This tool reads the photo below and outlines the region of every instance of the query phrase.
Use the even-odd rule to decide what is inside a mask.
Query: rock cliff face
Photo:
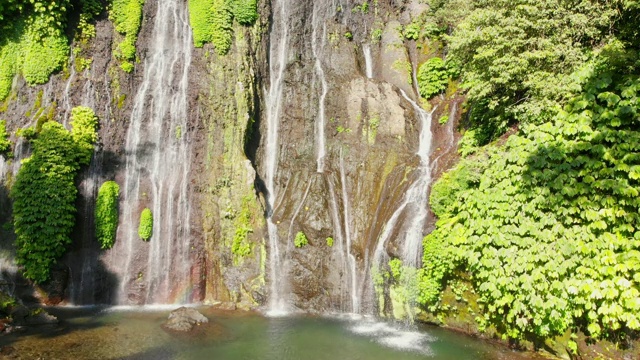
[[[425,164],[418,155],[423,122],[411,99],[418,101],[413,84],[416,65],[429,55],[404,38],[398,29],[423,11],[417,1],[376,1],[366,6],[348,1],[310,1],[276,0],[259,2],[260,19],[250,28],[234,25],[234,44],[229,54],[220,57],[210,45],[194,50],[188,30],[185,2],[176,0],[162,5],[173,10],[170,15],[157,1],[147,0],[138,45],[139,62],[132,74],[123,73],[112,60],[113,28],[105,15],[97,24],[97,36],[84,51],[94,58],[90,69],[76,73],[74,63],[43,86],[31,88],[18,79],[0,117],[7,120],[10,131],[35,123],[42,113],[51,112],[53,119],[66,124],[71,106],[90,105],[100,118],[100,140],[90,167],[78,179],[80,194],[74,242],[60,268],[68,268],[69,283],[65,293],[66,300],[78,304],[102,303],[133,304],[179,302],[227,302],[246,308],[271,305],[286,310],[365,312],[382,312],[373,288],[372,270],[385,266],[389,258],[402,258],[406,231],[414,209],[398,210]],[[94,234],[93,206],[99,185],[114,178],[121,185],[120,222],[116,244],[112,250],[100,250]],[[454,121],[443,127],[435,120],[444,114],[459,118],[457,99],[436,108],[430,124],[429,169],[432,178],[446,167],[455,148]],[[14,137],[16,160],[0,163],[4,186],[0,190],[0,222],[9,221],[7,190],[22,158],[29,154],[27,143]],[[146,206],[154,212],[154,235],[148,244],[137,238],[138,214]],[[1,248],[10,252],[12,239],[10,228],[2,230]],[[430,217],[418,228],[420,238],[429,229]],[[301,232],[309,244],[297,247],[294,240]],[[389,238],[379,245],[383,232]],[[419,190],[427,194],[428,185]]]

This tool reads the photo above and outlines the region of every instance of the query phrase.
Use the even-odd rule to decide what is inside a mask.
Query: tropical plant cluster
[[[60,70],[65,66],[69,52],[69,42],[66,34],[67,20],[74,10],[80,13],[81,23],[86,28],[90,28],[86,23],[92,21],[95,16],[101,12],[101,5],[95,0],[80,0],[73,3],[69,0],[53,1],[31,0],[9,0],[0,2],[0,100],[4,100],[9,95],[14,77],[19,74],[23,76],[29,85],[33,85],[46,83],[52,73]]]
[[[10,149],[11,148],[11,144],[9,140],[9,135],[6,130],[6,121],[4,120],[0,120],[0,155],[7,153]]]
[[[465,160],[435,186],[431,201],[439,220],[436,230],[425,238],[424,267],[422,274],[422,302],[427,305],[436,302],[444,281],[455,270],[462,269],[470,273],[486,312],[485,320],[505,330],[508,336],[516,338],[531,334],[542,337],[557,335],[569,330],[580,329],[597,338],[614,332],[640,330],[640,197],[640,78],[595,70],[584,85],[582,93],[573,99],[549,122],[524,127],[520,134],[511,136],[503,147],[489,147],[481,157]]]
[[[552,0],[538,1],[484,1],[432,0],[432,20],[447,30],[440,38],[446,45],[448,59],[460,63],[462,88],[466,90],[468,119],[461,147],[466,158],[434,184],[430,197],[431,208],[438,218],[435,230],[424,239],[423,267],[419,272],[419,303],[432,311],[440,305],[444,288],[463,277],[472,284],[483,313],[476,319],[481,326],[493,326],[510,339],[546,338],[580,331],[594,338],[618,338],[640,332],[640,154],[640,77],[640,61],[637,22],[640,18],[640,5],[634,1],[584,1],[577,3]],[[486,146],[478,147],[499,138],[511,126],[511,135]]]
[[[95,218],[96,236],[101,245],[101,249],[110,249],[115,243],[119,215],[118,211],[119,185],[114,181],[105,181],[99,189],[96,200],[95,211]]]
[[[295,247],[300,248],[304,246],[308,245],[308,239],[304,232],[300,231],[298,231],[294,239],[294,243]]]
[[[151,239],[153,232],[153,216],[152,212],[149,208],[145,208],[141,213],[140,218],[138,232],[139,237],[144,241],[148,241]]]
[[[89,163],[96,136],[97,119],[89,108],[77,107],[72,110],[71,121],[72,131],[68,131],[59,123],[49,121],[44,123],[39,132],[32,132],[33,136],[30,140],[33,155],[23,161],[11,191],[13,206],[14,227],[16,235],[16,260],[23,268],[24,276],[38,283],[48,280],[50,275],[50,269],[65,253],[67,245],[71,243],[70,235],[75,223],[77,189],[74,182],[78,170]]]
[[[133,62],[136,60],[136,42],[141,25],[144,0],[113,0],[109,14],[109,18],[114,24],[116,31],[125,37],[118,43],[115,53],[116,58],[121,61],[120,68],[126,72],[132,72],[134,68]]]
[[[606,2],[593,0],[577,2],[550,0],[532,2],[525,0],[472,1],[452,0],[430,0],[431,10],[429,19],[439,28],[448,29],[438,37],[446,46],[447,60],[461,64],[463,87],[471,105],[469,115],[470,125],[478,130],[473,133],[477,145],[483,145],[503,134],[510,125],[517,123],[542,123],[551,120],[563,104],[578,93],[580,88],[573,75],[593,56],[595,51],[614,36],[637,45],[638,1],[615,0]]]
[[[432,57],[420,66],[417,76],[419,92],[421,96],[426,99],[430,99],[436,95],[443,92],[446,88],[450,78],[450,75],[444,60],[439,57]]]
[[[257,0],[189,0],[190,23],[193,30],[193,38],[195,47],[202,47],[206,43],[212,42],[218,54],[224,55],[230,50],[233,38],[233,24],[234,18],[239,24],[248,26],[252,25],[258,17],[257,8]]]

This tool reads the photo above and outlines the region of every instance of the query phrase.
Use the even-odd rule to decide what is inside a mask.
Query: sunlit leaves
[[[85,141],[95,140],[95,122],[86,123],[77,120],[72,134],[57,122],[45,122],[36,138],[31,141],[32,156],[24,160],[12,188],[14,227],[16,235],[16,259],[23,267],[25,277],[39,283],[48,280],[51,266],[65,253],[67,245],[71,243],[70,235],[75,223],[75,204],[77,192],[74,181],[81,164],[89,162],[86,158],[86,149],[94,145]]]
[[[425,295],[419,299],[428,305],[436,302],[444,281],[458,270],[467,271],[472,278],[488,321],[505,328],[506,335],[517,338],[530,334],[542,337],[555,336],[579,325],[593,337],[600,337],[622,329],[638,329],[640,302],[640,223],[640,158],[638,151],[640,140],[640,120],[637,115],[640,80],[606,74],[585,84],[583,94],[570,101],[552,122],[523,127],[521,134],[512,136],[504,146],[486,150],[487,155],[466,160],[434,185],[431,199],[440,218],[436,228],[425,240],[423,279]],[[462,182],[465,169],[472,168],[475,161],[482,164],[474,182]]]
[[[96,236],[101,245],[101,249],[108,249],[112,247],[115,241],[118,222],[118,209],[119,185],[114,181],[106,181],[99,189],[95,207],[95,218]]]

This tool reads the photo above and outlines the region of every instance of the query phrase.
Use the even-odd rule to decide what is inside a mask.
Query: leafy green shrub
[[[211,42],[212,42],[217,52],[222,55],[227,54],[231,47],[233,34],[232,30],[233,16],[229,4],[226,0],[213,0],[213,6],[211,10],[213,21],[210,25],[212,30]]]
[[[512,123],[518,121],[538,124],[553,119],[557,108],[575,94],[576,89],[570,75],[581,67],[592,55],[594,46],[605,42],[608,37],[625,28],[624,21],[636,17],[633,13],[624,14],[629,2],[604,2],[592,0],[582,1],[579,6],[558,0],[531,2],[525,0],[469,1],[440,1],[433,11],[445,10],[446,16],[438,16],[443,24],[451,30],[450,35],[445,36],[449,50],[448,57],[459,61],[463,69],[463,87],[467,89],[468,100],[472,103],[483,101],[486,106],[485,110],[471,113],[471,120],[480,126],[488,122]],[[634,19],[632,27],[638,28]]]
[[[4,314],[9,315],[11,312],[11,308],[17,305],[17,301],[11,296],[7,294],[2,291],[0,291],[0,314]]]
[[[373,44],[377,44],[382,38],[383,32],[383,30],[379,28],[375,28],[371,33],[371,40]]]
[[[69,50],[68,41],[64,33],[62,23],[53,25],[50,24],[52,14],[36,13],[30,6],[26,6],[22,11],[17,13],[11,24],[3,27],[0,36],[0,100],[5,99],[9,94],[15,75],[21,73],[29,85],[46,83],[52,73],[62,68],[66,62]]]
[[[190,23],[192,27],[194,44],[197,47],[202,47],[205,43],[212,42],[218,53],[222,55],[226,54],[230,49],[232,42],[233,34],[232,27],[234,18],[239,23],[243,25],[252,25],[258,19],[257,6],[257,0],[189,0]]]
[[[193,39],[195,47],[202,47],[205,43],[213,41],[213,30],[211,24],[213,24],[214,20],[213,12],[211,10],[214,5],[214,0],[189,0],[188,3],[190,19],[190,23],[193,30]]]
[[[49,76],[54,72],[61,69],[67,61],[69,50],[68,41],[62,29],[55,31],[48,32],[43,36],[37,26],[31,25],[27,31],[25,39],[21,41],[23,61],[21,63],[21,70],[26,81],[30,84],[44,84],[49,80]]]
[[[124,39],[117,45],[116,58],[122,61],[133,61],[136,57],[136,43],[142,20],[144,0],[113,0],[109,16],[110,20],[114,23],[115,29],[119,34],[124,35]],[[129,66],[124,67],[129,69]]]
[[[640,205],[640,129],[638,122],[640,81],[637,77],[622,77],[604,73],[585,84],[581,95],[573,99],[551,122],[523,127],[521,135],[511,136],[503,147],[493,149],[486,159],[478,159],[484,169],[477,178],[455,174],[444,180],[448,185],[433,193],[432,203],[441,217],[436,228],[424,241],[424,268],[421,272],[421,302],[427,306],[432,305],[445,281],[459,271],[469,272],[486,316],[481,320],[494,325],[511,338],[534,337],[547,338],[578,328],[596,338],[613,334],[640,330],[640,216],[637,210]],[[446,192],[454,200],[443,200]]]
[[[448,115],[444,115],[440,117],[438,121],[439,124],[444,125],[449,121],[449,117]]]
[[[305,234],[301,231],[297,233],[294,239],[294,243],[295,247],[300,248],[306,245],[308,245],[308,240]]]
[[[0,43],[0,101],[4,100],[10,93],[15,75],[18,71],[18,66],[17,57],[20,49],[20,45],[12,40],[7,39],[3,45],[1,41]]]
[[[83,106],[79,106],[72,109],[70,121],[72,128],[72,136],[78,147],[78,155],[83,163],[89,164],[94,148],[94,143],[98,140],[98,135],[96,130],[98,123],[98,119],[91,108]]]
[[[134,68],[134,64],[126,60],[124,60],[120,65],[120,67],[124,72],[129,73],[133,72]]]
[[[326,241],[327,245],[327,246],[332,247],[334,244],[334,239],[331,237],[327,237]]]
[[[477,187],[479,183],[481,174],[484,170],[483,163],[477,159],[469,160],[464,159],[456,167],[442,175],[438,181],[433,184],[430,196],[430,208],[438,218],[444,218],[448,214],[453,212],[455,206],[458,202],[456,195],[460,194],[462,191]]]
[[[153,230],[153,214],[149,208],[145,208],[141,213],[138,232],[140,238],[145,241],[149,241],[151,239]]]
[[[0,120],[0,155],[7,153],[10,149],[11,148],[11,144],[9,140],[9,135],[6,131],[6,121],[2,120]]]
[[[417,76],[419,91],[421,96],[427,99],[429,99],[445,90],[448,84],[449,76],[445,63],[440,57],[435,57],[428,60],[420,66]]]
[[[258,17],[257,8],[257,0],[231,0],[231,8],[233,15],[235,19],[239,23],[243,25],[252,25],[256,21]]]
[[[403,32],[404,37],[409,40],[418,40],[420,37],[421,27],[420,23],[416,22],[411,22],[411,23],[404,27]]]
[[[118,223],[118,208],[119,186],[115,181],[106,181],[99,189],[95,207],[95,216],[96,236],[101,245],[101,249],[110,249],[115,242]]]
[[[11,189],[13,204],[14,227],[16,235],[16,259],[24,268],[24,277],[39,283],[48,280],[51,266],[65,253],[67,245],[71,243],[69,236],[75,224],[75,203],[77,192],[74,181],[75,176],[81,165],[87,165],[90,158],[86,156],[87,141],[94,138],[88,135],[88,124],[76,125],[71,134],[59,123],[49,121],[44,123],[40,132],[31,140],[32,156],[24,160]]]
[[[399,258],[395,258],[390,260],[388,264],[389,266],[391,276],[396,280],[399,280],[402,272],[403,264],[402,260],[398,259]]]

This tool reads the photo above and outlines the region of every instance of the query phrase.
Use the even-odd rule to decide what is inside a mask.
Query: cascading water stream
[[[275,179],[279,157],[278,144],[279,129],[282,106],[282,97],[284,81],[285,69],[289,52],[288,11],[291,7],[288,0],[276,0],[272,3],[273,9],[273,27],[270,35],[269,68],[270,78],[269,89],[265,91],[267,134],[265,143],[266,163],[265,177],[267,192],[267,223],[269,243],[270,300],[267,312],[271,315],[282,315],[288,312],[286,301],[282,296],[286,287],[286,282],[283,275],[283,261],[279,246],[279,239],[277,227],[272,218],[277,195],[275,185]]]
[[[318,114],[316,123],[317,167],[317,172],[324,173],[326,150],[325,127],[325,99],[328,91],[328,87],[321,61],[320,52],[323,51],[325,42],[325,28],[322,16],[318,16],[321,9],[322,1],[315,1],[314,6],[312,20],[312,50],[315,61],[315,66],[316,72],[321,84],[321,94],[319,100]],[[322,25],[320,37],[320,46],[318,43],[318,28]]]
[[[370,45],[368,44],[363,44],[363,51],[365,62],[365,71],[366,77],[370,79],[373,78],[373,64]]]
[[[348,267],[347,269],[350,275],[351,289],[351,312],[356,314],[360,312],[360,304],[361,296],[359,296],[357,282],[357,272],[356,259],[352,251],[351,229],[350,208],[347,189],[346,177],[344,167],[344,161],[342,152],[342,148],[340,151],[340,173],[342,188],[342,195],[344,211],[344,224],[346,244],[346,251]]]
[[[428,188],[431,182],[431,168],[429,162],[429,156],[431,152],[431,144],[432,138],[431,125],[433,110],[429,113],[408,97],[404,91],[400,90],[403,97],[411,104],[421,121],[421,129],[419,139],[419,147],[417,153],[420,159],[420,163],[416,171],[417,178],[407,190],[401,203],[384,226],[384,229],[378,240],[373,259],[373,266],[379,266],[384,254],[384,249],[402,215],[406,211],[406,217],[404,225],[399,235],[403,239],[398,243],[402,244],[402,259],[405,265],[418,267],[421,256],[421,245],[424,228],[428,215]]]
[[[182,303],[190,301],[189,294],[184,290],[191,285],[189,256],[190,242],[190,202],[188,198],[188,177],[191,161],[190,134],[187,130],[187,99],[189,66],[191,62],[192,41],[185,2],[178,0],[165,0],[158,3],[150,43],[149,54],[144,60],[143,78],[135,97],[126,140],[126,161],[124,183],[121,187],[121,213],[118,239],[108,258],[111,270],[121,275],[121,287],[117,302],[123,304],[131,302],[150,304],[157,303]],[[153,234],[148,244],[138,237],[138,222],[141,210],[148,206],[153,212]]]

